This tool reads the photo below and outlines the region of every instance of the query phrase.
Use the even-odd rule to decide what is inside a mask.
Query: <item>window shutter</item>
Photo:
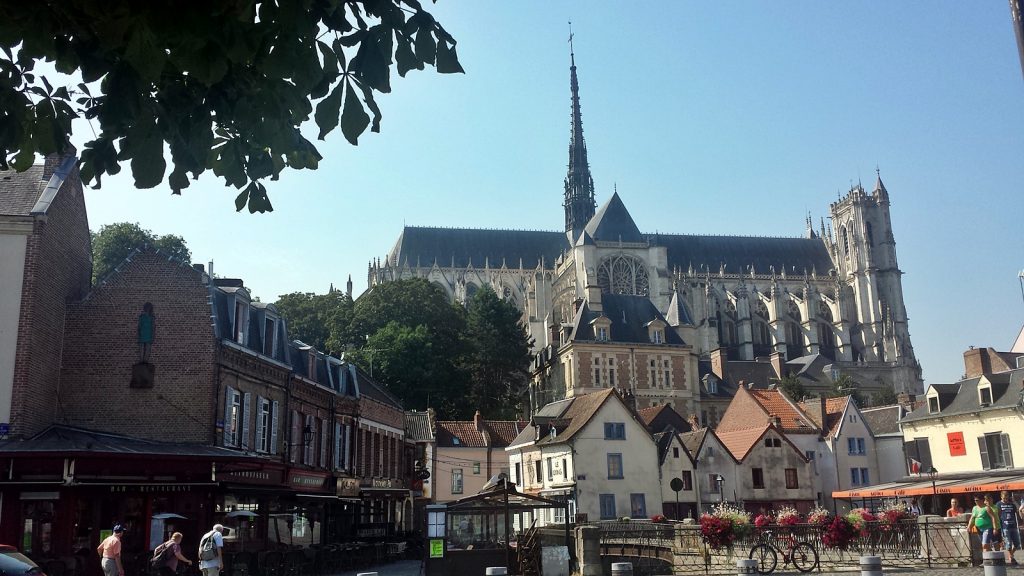
[[[321,438],[320,441],[320,467],[325,468],[327,467],[327,457],[328,435],[329,431],[327,419],[322,419],[320,429]]]
[[[297,410],[293,410],[291,414],[291,420],[290,427],[291,433],[289,437],[290,439],[288,449],[289,457],[289,461],[293,463],[297,461],[297,452],[298,448],[301,444],[301,430],[299,424],[299,414]]]
[[[263,424],[263,418],[265,413],[264,398],[261,396],[257,396],[256,401],[257,412],[255,416],[255,436],[254,443],[256,451],[263,451],[265,443],[264,440],[264,436],[266,429]]]
[[[235,391],[232,387],[228,386],[227,385],[225,393],[223,428],[224,432],[223,439],[223,446],[232,446],[232,426],[231,413],[232,403]]]
[[[250,444],[249,439],[250,426],[249,423],[251,412],[251,400],[252,394],[248,392],[244,393],[241,414],[241,439],[240,444],[242,449],[247,450]]]
[[[333,468],[336,470],[341,468],[341,436],[342,428],[340,423],[335,422],[334,427],[333,450]]]
[[[343,451],[343,456],[342,469],[351,470],[351,454],[353,433],[352,432],[352,424],[346,423],[344,428]]]
[[[1003,466],[1006,468],[1013,468],[1012,454],[1009,435],[1005,433],[1000,434],[1002,456],[1003,454]]]
[[[986,443],[986,439],[985,436],[979,436],[978,438],[979,450],[983,469],[987,470],[991,468],[991,465]]]
[[[278,415],[279,411],[278,409],[279,405],[278,401],[272,401],[271,405],[270,430],[270,454],[277,454]]]

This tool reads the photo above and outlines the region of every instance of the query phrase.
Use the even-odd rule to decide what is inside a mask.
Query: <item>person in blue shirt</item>
[[[1021,548],[1021,534],[1020,532],[1021,520],[1020,514],[1012,499],[1010,491],[1001,491],[1001,501],[995,505],[999,515],[1002,532],[1008,563],[1012,565],[1018,565],[1017,560],[1013,557],[1014,551]]]

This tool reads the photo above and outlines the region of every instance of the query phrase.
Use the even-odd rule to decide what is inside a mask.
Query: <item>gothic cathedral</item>
[[[669,403],[682,414],[701,415],[726,404],[738,385],[767,386],[786,375],[799,377],[810,391],[821,391],[845,374],[865,394],[884,388],[916,394],[924,387],[911,342],[889,211],[889,195],[879,175],[870,193],[858,184],[830,207],[831,224],[815,230],[809,216],[804,236],[790,238],[642,233],[616,191],[598,208],[584,140],[577,73],[573,55],[570,69],[571,123],[568,173],[564,182],[565,232],[413,227],[405,227],[388,256],[369,265],[368,286],[402,278],[421,277],[438,284],[454,301],[464,301],[485,284],[521,309],[536,346],[529,406],[533,411],[548,402],[609,387],[619,387],[640,408]]]

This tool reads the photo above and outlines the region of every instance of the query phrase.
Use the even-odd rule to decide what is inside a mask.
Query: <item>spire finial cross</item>
[[[570,47],[571,66],[575,66],[574,61],[573,37],[572,28],[572,23],[570,19],[568,23],[569,25],[569,36],[568,40]]]

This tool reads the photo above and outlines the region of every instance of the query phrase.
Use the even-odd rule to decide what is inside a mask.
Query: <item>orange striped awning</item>
[[[1014,476],[981,476],[973,478],[959,479],[945,479],[937,478],[933,484],[931,479],[918,479],[908,480],[833,492],[831,497],[841,499],[898,497],[911,496],[923,496],[935,494],[953,494],[983,492],[997,492],[1003,490],[1024,490],[1024,474]]]

